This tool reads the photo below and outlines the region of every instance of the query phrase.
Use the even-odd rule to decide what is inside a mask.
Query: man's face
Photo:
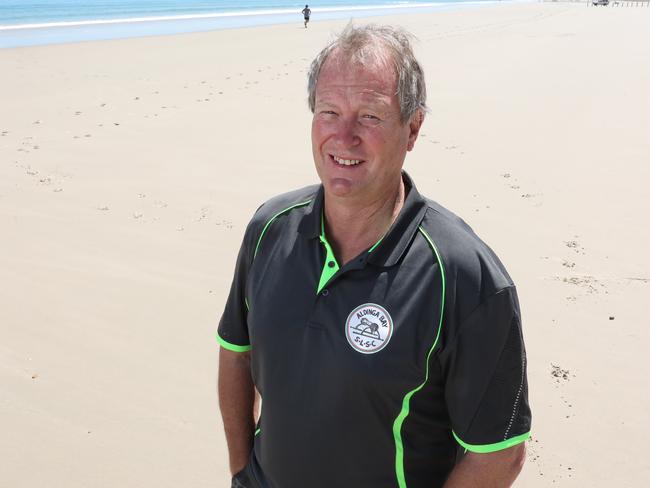
[[[351,198],[357,201],[371,203],[394,191],[401,177],[401,170],[407,151],[411,150],[416,140],[421,123],[421,117],[418,112],[411,122],[402,123],[397,95],[397,78],[394,69],[383,66],[363,66],[342,61],[335,51],[330,56],[321,69],[315,92],[315,107],[312,125],[312,150],[317,171],[328,195]]]

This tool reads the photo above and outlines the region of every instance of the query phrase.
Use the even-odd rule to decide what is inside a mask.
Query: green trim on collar
[[[385,234],[368,250],[368,254],[370,254],[382,241],[385,236]]]
[[[326,256],[325,261],[318,285],[317,294],[319,294],[325,286],[338,271],[339,271],[340,267],[337,261],[331,246],[327,240],[325,233],[324,222],[324,216],[321,214],[321,230],[319,238],[321,243],[324,245],[326,252]]]
[[[320,278],[318,286],[317,293],[320,293],[322,290],[331,279],[339,270],[340,266],[335,256],[331,246],[327,240],[324,225],[324,215],[322,210],[321,215],[321,229],[319,237],[320,241],[324,246],[326,251],[326,256],[324,266]],[[370,254],[373,250],[379,246],[385,236],[385,233],[373,246],[368,249],[367,253]]]

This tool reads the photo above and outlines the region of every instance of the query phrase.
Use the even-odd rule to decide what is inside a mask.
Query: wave
[[[293,14],[300,15],[299,9],[281,9],[224,12],[200,14],[187,14],[125,18],[96,19],[77,21],[68,21],[7,25],[0,25],[0,31],[65,27],[71,27],[95,25],[123,24],[153,22],[170,21],[212,19],[240,17],[282,15]],[[442,7],[451,4],[480,4],[491,3],[490,0],[459,0],[455,1],[430,2],[385,4],[379,5],[348,6],[334,7],[316,7],[311,9],[313,14],[351,11],[352,12],[365,11],[392,10]]]

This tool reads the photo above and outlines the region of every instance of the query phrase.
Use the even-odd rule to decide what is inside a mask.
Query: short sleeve
[[[253,257],[253,251],[251,226],[249,225],[238,254],[234,275],[226,304],[218,326],[217,341],[223,348],[237,352],[245,352],[251,350],[247,324],[248,305],[246,297],[246,281]]]
[[[470,451],[482,453],[498,451],[525,441],[530,436],[531,414],[529,407],[526,368],[526,355],[522,332],[519,306],[515,287],[511,286],[492,295],[481,303],[459,326],[455,336],[447,349],[443,350],[440,357],[445,377],[445,397],[454,436],[461,446]]]

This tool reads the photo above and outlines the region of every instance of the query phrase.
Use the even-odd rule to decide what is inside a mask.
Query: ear
[[[407,147],[407,151],[411,151],[413,148],[417,139],[421,127],[424,120],[424,112],[422,109],[418,109],[413,115],[408,123],[409,127],[409,133]]]

